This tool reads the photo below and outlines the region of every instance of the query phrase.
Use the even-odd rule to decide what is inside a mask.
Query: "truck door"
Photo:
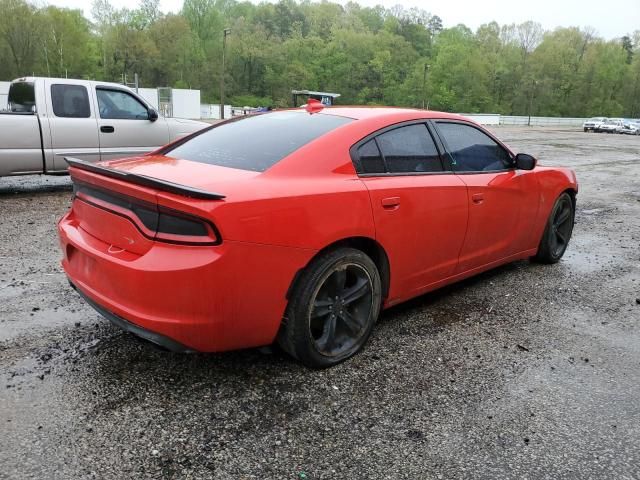
[[[0,112],[0,176],[33,173],[43,172],[43,159],[40,124],[36,111],[36,92],[34,82],[16,81],[10,85],[8,100],[8,112]]]
[[[98,122],[100,143],[101,159],[105,160],[145,154],[169,142],[169,134],[167,122],[164,118],[151,117],[147,106],[138,98],[128,91],[109,86],[96,86],[96,95],[99,117]]]
[[[68,167],[63,157],[72,157],[94,162],[98,161],[100,157],[96,113],[90,100],[90,93],[86,83],[63,79],[52,79],[45,82],[47,102],[47,109],[49,113],[49,126],[51,138],[51,150],[53,154],[53,171],[64,171]]]

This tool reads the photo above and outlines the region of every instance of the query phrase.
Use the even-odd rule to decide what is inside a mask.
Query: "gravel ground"
[[[640,138],[544,128],[495,128],[495,132],[517,150],[535,154],[543,163],[575,167],[581,184],[574,237],[563,261],[553,267],[517,262],[386,311],[363,353],[337,367],[322,371],[308,370],[278,352],[270,354],[252,350],[212,355],[178,355],[164,352],[117,330],[95,313],[68,286],[60,268],[55,222],[70,205],[70,181],[64,177],[0,178],[0,477],[14,479],[236,478],[241,479],[507,479],[638,479],[640,468]]]

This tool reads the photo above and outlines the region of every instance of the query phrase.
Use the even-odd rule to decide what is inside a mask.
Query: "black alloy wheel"
[[[569,194],[564,192],[556,201],[549,217],[546,228],[540,243],[537,255],[532,259],[544,263],[555,263],[559,261],[565,253],[571,237],[574,225],[575,211],[574,203]]]
[[[551,235],[552,247],[553,256],[561,257],[567,247],[573,228],[573,207],[571,199],[567,197],[561,197],[558,202],[552,224],[552,230],[553,234]]]
[[[366,331],[367,323],[373,307],[373,283],[371,277],[365,268],[357,264],[346,264],[338,266],[330,272],[318,289],[314,299],[309,321],[309,331],[318,352],[327,356],[339,356],[353,347],[362,337]]]
[[[332,366],[350,357],[360,350],[370,335],[379,314],[381,305],[381,279],[375,263],[362,251],[346,247],[341,247],[325,253],[314,259],[300,275],[291,291],[289,302],[277,340],[283,349],[309,367],[320,368]]]

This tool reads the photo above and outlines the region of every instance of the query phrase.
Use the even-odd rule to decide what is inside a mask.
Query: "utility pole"
[[[531,114],[533,105],[534,93],[535,88],[537,84],[537,80],[532,80],[531,87],[531,89],[529,98],[528,117],[528,126],[531,126]]]
[[[426,85],[427,73],[430,66],[429,64],[425,64],[424,67],[423,79],[422,92],[422,107],[423,111],[425,109],[426,89]]]
[[[424,74],[422,77],[422,108],[424,111],[424,106],[425,100],[427,96],[427,72],[429,69],[430,65],[426,62],[424,65]]]
[[[225,102],[224,97],[224,88],[225,66],[226,42],[226,38],[231,32],[231,28],[225,28],[223,31],[223,38],[222,61],[222,71],[220,81],[220,115],[221,119],[224,119],[224,106]]]

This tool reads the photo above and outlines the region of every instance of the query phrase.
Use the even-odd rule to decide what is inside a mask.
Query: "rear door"
[[[469,222],[465,241],[461,252],[457,273],[481,267],[525,250],[530,243],[531,228],[537,215],[539,188],[533,171],[515,170],[513,156],[506,148],[476,125],[460,121],[440,120],[435,122],[437,131],[447,150],[447,159],[451,168],[462,182],[467,185],[469,212]]]
[[[96,114],[90,97],[91,93],[88,88],[88,84],[84,82],[76,82],[64,79],[46,79],[45,84],[49,117],[48,127],[51,137],[51,151],[53,155],[53,169],[57,171],[67,170],[67,163],[63,160],[65,156],[78,158],[96,163],[100,158],[98,139]]]
[[[161,117],[154,121],[149,119],[148,108],[144,102],[127,90],[109,86],[97,86],[95,91],[97,104],[101,159],[104,160],[145,154],[166,144],[169,140],[169,134],[167,122]]]
[[[445,170],[436,144],[425,121],[400,124],[381,131],[356,144],[351,151],[359,174],[370,193],[377,238],[388,254],[390,263],[393,267],[389,303],[421,293],[428,286],[451,276],[455,271],[466,231],[468,208],[466,186],[457,175]]]

